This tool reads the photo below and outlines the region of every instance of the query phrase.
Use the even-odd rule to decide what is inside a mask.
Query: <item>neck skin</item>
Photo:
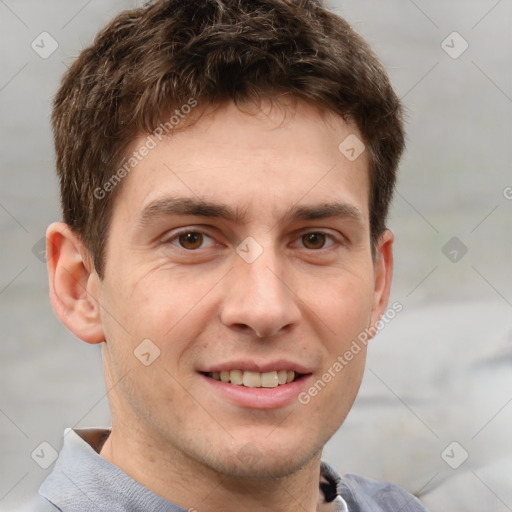
[[[143,435],[139,436],[133,431],[124,432],[120,435],[113,424],[112,432],[101,449],[100,455],[156,494],[190,511],[213,512],[220,510],[227,512],[238,512],[242,509],[254,512],[272,511],[274,512],[332,510],[329,504],[320,505],[325,501],[319,489],[320,463],[321,452],[317,454],[307,465],[291,475],[277,479],[272,478],[252,480],[236,478],[221,474],[191,459],[175,448],[167,446],[165,450],[161,447],[148,442]]]

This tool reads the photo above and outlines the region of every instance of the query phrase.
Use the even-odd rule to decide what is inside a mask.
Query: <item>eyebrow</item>
[[[234,222],[244,222],[245,212],[238,208],[234,209],[230,206],[223,203],[214,203],[196,198],[178,197],[167,197],[149,203],[142,211],[138,217],[137,223],[143,227],[148,225],[159,218],[175,215],[188,215],[212,218],[217,218]],[[360,223],[364,223],[364,217],[360,209],[353,205],[341,202],[330,202],[307,206],[293,206],[283,215],[281,220],[312,220],[337,217],[350,219]]]
[[[347,203],[337,202],[308,206],[294,206],[285,214],[285,218],[292,220],[311,220],[334,217],[343,218],[347,218],[362,223],[364,222],[364,217],[361,211],[353,205]]]
[[[177,197],[167,197],[149,203],[142,211],[138,219],[138,224],[144,226],[149,224],[157,218],[175,215],[189,215],[224,219],[234,222],[238,222],[242,221],[244,216],[242,212],[222,203],[214,203],[195,198]]]

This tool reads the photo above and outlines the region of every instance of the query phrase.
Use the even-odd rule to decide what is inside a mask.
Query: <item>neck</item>
[[[213,512],[220,510],[231,512],[246,510],[253,512],[267,511],[282,512],[301,510],[305,512],[313,512],[317,510],[319,499],[320,453],[316,455],[302,467],[284,476],[272,476],[252,478],[242,478],[232,474],[224,474],[191,458],[173,446],[162,446],[148,441],[141,433],[119,430],[113,425],[111,434],[101,449],[101,456],[113,464],[154,493],[190,511]]]

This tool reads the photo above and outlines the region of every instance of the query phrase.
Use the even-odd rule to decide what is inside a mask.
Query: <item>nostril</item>
[[[242,333],[247,334],[253,332],[255,332],[256,331],[249,326],[249,325],[241,323],[237,323],[231,326],[233,327],[233,328]],[[259,337],[260,337],[257,333],[255,334]]]

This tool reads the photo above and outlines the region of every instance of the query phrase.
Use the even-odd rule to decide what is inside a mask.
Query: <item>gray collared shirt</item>
[[[32,503],[26,512],[96,512],[100,511],[117,512],[187,512],[186,510],[156,495],[100,456],[93,446],[108,436],[108,431],[66,429],[64,437],[64,444],[54,468],[52,472],[42,484],[37,501]],[[427,512],[417,499],[399,487],[350,474],[341,476],[330,466],[322,461],[321,469],[320,492],[325,504],[319,505],[319,510],[328,510],[336,512]]]

